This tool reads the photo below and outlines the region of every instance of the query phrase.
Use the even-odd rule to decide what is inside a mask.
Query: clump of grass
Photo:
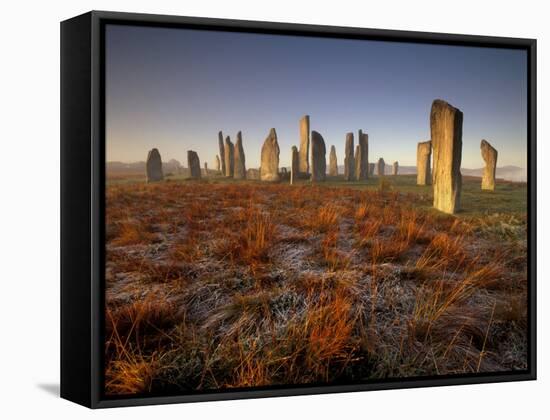
[[[276,227],[273,223],[271,217],[268,213],[263,212],[252,209],[246,209],[237,214],[235,221],[234,228],[226,227],[221,236],[216,239],[216,243],[214,247],[214,252],[222,258],[227,258],[233,263],[250,266],[253,270],[261,265],[269,262],[269,252],[272,246],[276,241]]]
[[[125,345],[132,341],[143,346],[148,344],[157,332],[171,327],[178,322],[180,316],[177,307],[163,296],[158,294],[151,293],[141,300],[134,301],[130,303],[111,308],[107,307],[105,332],[106,338],[106,348],[109,353],[110,349],[110,345],[116,346],[121,343]]]
[[[358,244],[361,248],[362,247],[370,245],[378,236],[382,225],[381,221],[373,218],[367,220],[359,225],[359,230],[358,237],[359,235]]]
[[[354,217],[357,222],[360,222],[366,218],[368,214],[369,209],[370,205],[365,202],[363,202],[356,208]]]
[[[107,308],[106,317],[106,346],[107,362],[105,368],[106,386],[106,392],[114,394],[136,394],[150,391],[153,379],[159,366],[159,361],[156,351],[149,352],[148,349],[154,349],[164,338],[162,330],[168,328],[178,322],[179,317],[174,306],[161,297],[151,295],[142,300],[114,309]]]
[[[404,241],[408,244],[420,243],[424,243],[429,240],[430,237],[427,231],[427,220],[421,221],[417,211],[413,210],[403,210],[399,221],[397,224],[397,228],[400,239]]]
[[[111,242],[113,246],[122,246],[133,245],[151,242],[154,239],[152,234],[145,225],[135,220],[128,220],[118,223],[117,225],[108,227],[108,231],[112,237]]]
[[[350,264],[350,257],[339,250],[338,249],[338,241],[339,237],[338,230],[333,229],[326,233],[325,237],[321,241],[321,251],[323,263],[327,266],[330,271],[336,271],[340,269],[344,269]]]
[[[467,263],[468,257],[464,249],[463,236],[452,237],[446,233],[441,232],[435,235],[420,257],[418,259],[416,263],[416,269],[441,270],[449,269],[453,270],[458,268]]]
[[[246,259],[266,259],[269,247],[273,240],[275,228],[268,214],[262,213],[254,213],[247,223],[242,243],[242,251]]]
[[[306,383],[331,380],[338,377],[347,366],[358,346],[352,335],[356,319],[353,314],[352,303],[341,291],[329,291],[325,290],[319,295],[311,295],[306,302],[306,310],[304,316],[291,319],[285,329],[277,347],[273,352],[277,355],[275,369],[284,379],[284,383]]]
[[[373,265],[389,262],[399,259],[404,252],[407,248],[407,244],[405,241],[399,240],[397,238],[393,238],[388,240],[381,240],[375,239],[370,249],[370,252]]]
[[[328,204],[319,208],[317,214],[305,221],[309,227],[321,233],[324,233],[336,226],[339,220],[340,212],[338,208],[332,204]]]
[[[150,392],[153,380],[157,373],[159,363],[155,355],[144,357],[142,354],[133,352],[130,348],[108,363],[105,370],[105,390],[107,394],[122,395],[132,395]]]

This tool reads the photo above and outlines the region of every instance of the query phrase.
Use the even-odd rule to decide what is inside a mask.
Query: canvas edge
[[[92,70],[90,66],[92,56],[90,48],[91,12],[87,13],[61,23],[60,32],[60,222],[61,229],[60,292],[61,313],[60,326],[60,397],[90,407],[92,406],[91,393],[93,374],[90,362],[93,353],[91,331],[93,316],[90,285],[94,283],[91,273],[93,263],[91,237],[91,162],[90,158],[91,136],[91,108],[92,102],[90,86]]]
[[[92,256],[91,297],[86,303],[90,313],[90,361],[89,401],[83,402],[68,398],[62,384],[62,397],[93,408],[99,408],[239,399],[305,395],[392,389],[519,381],[536,379],[536,175],[536,39],[511,38],[371,29],[218,19],[97,11],[92,11],[82,16],[90,16],[91,28],[90,56],[91,64],[91,74],[90,92],[92,107],[89,115],[91,131],[89,139],[92,184],[89,188],[92,208],[90,239]],[[100,43],[101,24],[109,21],[114,21],[138,24],[161,24],[194,26],[206,29],[237,30],[300,35],[340,37],[344,38],[383,39],[390,41],[423,42],[458,45],[487,46],[502,48],[520,48],[528,50],[529,74],[528,98],[529,108],[528,140],[529,182],[529,222],[530,318],[529,327],[530,357],[529,370],[521,373],[445,378],[419,379],[402,379],[398,381],[347,385],[332,385],[270,389],[259,389],[175,396],[102,399],[100,370],[101,362],[99,300],[102,284],[101,236],[97,228],[101,223],[104,180],[101,170],[105,164],[97,161],[104,158],[102,125],[103,111],[101,104],[103,96],[101,67],[102,61]]]

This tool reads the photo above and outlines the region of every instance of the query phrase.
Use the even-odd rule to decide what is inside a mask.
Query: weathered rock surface
[[[399,167],[398,161],[394,161],[396,162],[393,162],[392,175],[398,175],[398,171]]]
[[[462,151],[462,133],[463,115],[461,111],[442,100],[437,99],[433,102],[430,115],[431,137],[433,153],[433,180],[434,208],[452,215],[460,209],[462,179],[460,170]]]
[[[432,152],[431,141],[427,141],[423,142],[419,142],[417,146],[417,185],[430,185],[432,181],[431,168],[431,156]]]
[[[227,175],[226,174],[225,153],[224,142],[222,131],[219,131],[218,135],[219,149],[219,157],[221,160],[221,175],[223,176]]]
[[[299,152],[300,172],[304,174],[309,174],[310,169],[309,162],[310,138],[310,119],[309,115],[304,115],[300,120],[300,147]]]
[[[374,163],[369,163],[369,167],[368,172],[369,176],[373,176],[375,171],[376,164]]]
[[[234,179],[246,179],[246,174],[245,155],[242,143],[242,134],[240,130],[237,134],[237,139],[235,144],[234,157]]]
[[[485,163],[484,171],[483,172],[481,188],[484,190],[495,190],[495,179],[496,169],[498,154],[497,150],[488,142],[486,140],[482,140],[480,145],[481,153],[483,159]]]
[[[215,163],[216,171],[219,172],[221,171],[220,160],[219,156],[217,154],[215,157]]]
[[[338,168],[336,150],[334,145],[332,145],[331,148],[329,156],[329,175],[332,176],[337,176],[338,174]]]
[[[162,160],[158,149],[154,148],[148,152],[146,163],[146,178],[147,182],[155,182],[162,181],[163,179]]]
[[[316,131],[311,131],[311,182],[320,182],[325,181],[326,177],[326,149],[325,142],[322,136]]]
[[[358,130],[358,150],[355,157],[355,171],[357,180],[366,180],[368,177],[368,134],[361,131],[363,130]]]
[[[201,174],[200,161],[198,155],[195,151],[190,150],[188,151],[187,152],[187,157],[189,172],[189,176],[192,178],[196,179],[200,179],[201,178]]]
[[[385,174],[385,163],[383,158],[380,158],[378,161],[377,166],[377,170],[378,176],[384,176]]]
[[[225,165],[225,177],[234,177],[234,145],[231,141],[228,135],[225,140],[224,150],[225,152],[225,159],[224,157]]]
[[[355,148],[354,158],[355,168],[353,179],[358,179],[359,174],[358,171],[359,167],[358,166],[358,159],[360,159],[360,149],[358,143]]]
[[[268,136],[264,142],[261,152],[261,158],[260,177],[262,181],[272,181],[274,182],[279,181],[279,161],[280,149],[278,144],[276,130],[272,127]]]
[[[292,146],[291,151],[291,162],[290,183],[292,185],[298,179],[300,171],[300,157],[299,152],[296,146]]]
[[[345,150],[344,167],[344,177],[346,181],[350,181],[354,179],[355,175],[355,170],[354,147],[354,137],[353,133],[347,133],[346,136]]]

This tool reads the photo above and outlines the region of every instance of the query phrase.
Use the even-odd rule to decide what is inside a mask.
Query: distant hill
[[[527,171],[525,168],[510,165],[496,168],[496,177],[500,179],[516,182],[526,182],[527,178]],[[107,172],[111,174],[124,173],[145,173],[145,162],[143,161],[128,163],[114,161],[106,163]],[[166,174],[171,173],[175,174],[180,173],[183,167],[179,161],[172,159],[163,163],[163,172]],[[467,176],[482,177],[483,168],[474,169],[462,168],[461,173]],[[404,175],[416,174],[416,166],[399,166],[399,174]],[[385,164],[385,174],[390,175],[392,171],[392,165]],[[344,174],[344,165],[338,167],[339,173]]]
[[[143,161],[128,163],[116,161],[106,162],[106,169],[107,173],[113,174],[122,173],[145,173],[145,168],[146,162]],[[178,173],[178,170],[182,169],[183,167],[179,161],[175,159],[172,159],[166,162],[163,162],[163,171],[165,174],[170,173]]]
[[[509,165],[507,166],[497,167],[496,172],[496,177],[500,179],[516,182],[526,182],[527,178],[527,169]],[[474,169],[462,168],[461,173],[466,176],[481,177],[483,172],[483,168]],[[417,174],[416,166],[399,166],[399,174],[404,175]],[[392,172],[392,166],[387,164],[385,166],[385,174],[390,175]],[[338,167],[339,169],[339,173],[344,173],[344,166],[342,165]]]
[[[517,182],[527,182],[527,169],[515,166],[507,165],[509,166],[497,167],[496,172],[496,178]],[[460,172],[464,175],[472,176],[481,177],[483,172],[483,168],[475,169],[470,169],[462,168]]]

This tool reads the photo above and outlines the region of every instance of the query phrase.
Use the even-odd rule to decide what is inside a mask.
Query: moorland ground
[[[198,182],[170,176],[166,181],[149,185],[133,173],[108,178],[106,190],[106,250],[105,385],[107,394],[176,393],[217,389],[289,384],[342,383],[390,378],[520,370],[527,368],[527,185],[500,181],[494,192],[481,191],[479,178],[463,178],[462,211],[453,217],[431,209],[431,187],[415,186],[415,176],[391,176],[347,183],[338,177],[316,186],[304,181],[296,185],[227,180],[213,177]]]

